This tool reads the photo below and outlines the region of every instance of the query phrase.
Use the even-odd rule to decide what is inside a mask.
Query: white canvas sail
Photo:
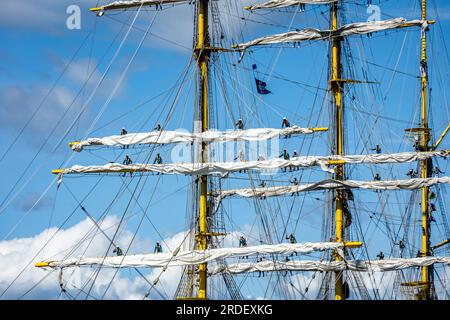
[[[275,137],[302,134],[311,134],[316,130],[309,128],[303,128],[296,126],[281,129],[267,128],[261,128],[242,130],[219,131],[211,130],[199,133],[192,133],[180,131],[156,131],[139,133],[135,133],[123,135],[116,135],[100,138],[91,138],[71,144],[71,148],[75,151],[80,151],[87,146],[128,146],[142,144],[164,144],[175,143],[210,142],[227,142],[236,140],[245,141],[255,141],[268,140]]]
[[[423,27],[427,25],[427,21],[417,20],[413,20],[409,21],[404,18],[396,18],[382,21],[362,22],[345,25],[336,30],[322,30],[310,28],[297,31],[292,31],[285,33],[262,37],[248,42],[235,45],[234,47],[241,50],[245,50],[251,46],[262,45],[267,45],[291,42],[297,42],[315,40],[324,40],[335,37],[341,37],[361,34],[365,34],[399,28],[418,26]]]
[[[448,151],[432,151],[428,152],[411,152],[387,154],[350,155],[342,156],[305,156],[293,157],[288,160],[278,158],[269,160],[234,162],[218,162],[196,163],[149,164],[135,164],[127,165],[116,163],[111,163],[100,166],[84,166],[76,165],[69,168],[54,170],[54,174],[76,174],[99,173],[140,172],[155,172],[165,174],[200,175],[216,175],[225,176],[231,172],[250,170],[266,171],[267,172],[281,168],[296,167],[300,168],[305,167],[320,166],[324,171],[333,172],[333,168],[330,167],[330,161],[345,161],[345,163],[354,164],[371,163],[375,164],[398,163],[405,163],[420,160],[424,160],[431,157],[438,156],[444,157],[448,155]]]
[[[337,180],[331,179],[309,184],[305,184],[259,188],[249,188],[225,190],[220,191],[214,194],[216,202],[220,202],[224,198],[232,196],[238,196],[247,198],[252,197],[267,197],[280,196],[288,194],[293,194],[297,192],[301,192],[325,189],[335,189],[350,188],[376,190],[413,190],[438,184],[446,183],[450,185],[450,177],[444,176],[446,177],[424,178],[419,178],[396,180],[370,181],[342,180]]]
[[[328,4],[333,3],[338,1],[336,0],[273,0],[271,1],[265,2],[263,3],[245,7],[246,10],[268,9],[272,9],[283,8],[293,6],[297,6],[303,4],[313,5],[316,4]]]
[[[295,271],[338,271],[347,270],[365,272],[371,271],[378,272],[394,271],[414,267],[430,266],[434,264],[450,264],[450,257],[421,257],[419,258],[405,258],[365,261],[361,260],[333,261],[303,261],[299,260],[285,261],[264,260],[260,262],[254,262],[231,264],[227,266],[217,266],[209,270],[210,275],[227,273],[228,274],[236,274],[254,272]]]
[[[344,243],[332,242],[323,242],[319,243],[307,243],[289,244],[285,243],[272,245],[264,245],[234,248],[227,248],[211,249],[203,251],[198,250],[190,251],[180,251],[175,255],[171,253],[142,254],[134,255],[105,257],[87,258],[83,257],[79,258],[70,258],[65,260],[55,261],[50,261],[44,267],[61,268],[80,266],[89,266],[100,265],[108,267],[122,268],[131,267],[158,267],[175,266],[194,265],[227,258],[249,256],[259,254],[274,254],[289,255],[294,253],[305,254],[311,253],[316,251],[333,250],[339,251],[344,247]],[[38,266],[44,266],[42,263]]]
[[[125,1],[115,1],[105,5],[95,8],[92,9],[92,11],[101,11],[114,10],[119,9],[134,8],[142,6],[160,6],[166,4],[173,4],[187,2],[189,1],[185,0],[155,0],[151,1],[145,0],[131,0],[127,1],[123,0]]]

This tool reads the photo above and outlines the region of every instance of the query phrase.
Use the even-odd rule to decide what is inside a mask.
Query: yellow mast
[[[198,3],[197,32],[197,44],[194,50],[194,55],[197,59],[200,75],[200,97],[199,99],[200,105],[201,128],[203,132],[208,130],[208,72],[209,54],[208,24],[208,8],[209,0],[200,0]],[[207,176],[200,176],[200,192],[199,215],[199,230],[196,236],[199,250],[207,250],[207,244]],[[199,280],[198,299],[207,299],[207,263],[199,264]],[[201,158],[201,162],[207,162],[206,143],[202,142]]]
[[[422,28],[421,51],[421,67],[422,71],[421,78],[421,117],[422,137],[420,142],[422,151],[428,151],[429,149],[428,143],[430,139],[430,135],[428,126],[427,111],[427,94],[428,86],[427,63],[427,45],[426,30]],[[430,219],[429,214],[429,204],[428,200],[429,194],[429,188],[425,186],[422,190],[421,212],[422,210],[422,237],[421,256],[430,256],[430,227],[429,223]],[[421,276],[422,288],[421,293],[417,298],[426,300],[431,298],[430,268],[427,266],[421,267]],[[430,160],[429,159],[421,161],[421,177],[426,179],[429,175],[428,168],[428,164]],[[423,21],[427,20],[427,0],[422,0],[421,17]]]
[[[335,126],[336,134],[336,153],[343,156],[343,112],[342,89],[340,80],[342,79],[341,60],[341,38],[332,38],[332,52],[331,56],[332,76],[330,81],[336,112]],[[344,242],[343,215],[343,194],[342,190],[337,190],[336,193],[335,229],[335,242]],[[335,281],[335,300],[345,300],[342,272],[336,272]],[[331,30],[338,30],[338,4],[334,2],[331,6]],[[344,176],[344,164],[338,164],[335,170],[337,180],[343,180]],[[336,260],[341,260],[342,258],[338,255],[336,255]]]

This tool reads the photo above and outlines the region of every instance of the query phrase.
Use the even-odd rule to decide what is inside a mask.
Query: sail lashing
[[[424,178],[419,178],[396,180],[370,181],[342,180],[337,180],[331,179],[322,181],[315,183],[283,186],[279,186],[260,188],[251,188],[224,190],[216,193],[214,196],[217,203],[221,201],[222,199],[233,196],[238,196],[246,198],[252,197],[257,198],[287,195],[293,195],[299,192],[304,192],[318,190],[349,189],[385,190],[414,190],[439,184],[450,184],[450,177],[444,176],[446,177]]]
[[[410,268],[429,266],[436,264],[445,264],[450,265],[450,257],[420,257],[418,258],[403,258],[380,260],[372,260],[368,261],[362,260],[328,261],[310,260],[311,261],[302,260],[276,261],[270,260],[265,260],[258,262],[254,262],[231,264],[225,267],[217,267],[210,270],[211,275],[226,273],[229,274],[236,274],[254,272],[297,271],[318,271],[325,272],[349,270],[349,271],[368,272],[380,272],[395,271]]]
[[[317,40],[326,40],[354,35],[359,35],[394,29],[410,27],[417,27],[426,28],[429,23],[428,21],[418,20],[411,20],[409,21],[404,18],[396,18],[387,20],[367,22],[361,22],[348,24],[341,27],[336,30],[322,30],[311,28],[304,29],[296,31],[292,31],[285,33],[266,36],[244,43],[234,45],[233,47],[240,50],[245,50],[250,47],[260,45],[268,45],[293,42],[297,43],[297,42]]]
[[[251,10],[249,11],[260,9],[275,9],[301,5],[328,4],[334,3],[338,1],[339,0],[273,0],[271,1],[270,1],[245,7],[246,10]]]
[[[181,131],[157,131],[120,135],[116,135],[99,138],[91,138],[77,142],[70,143],[71,148],[75,151],[80,152],[85,146],[120,146],[122,147],[143,144],[157,144],[205,142],[228,142],[237,140],[242,141],[258,141],[267,140],[278,137],[302,134],[310,134],[321,131],[325,131],[329,128],[303,128],[295,125],[290,127],[281,129],[269,128],[259,128],[243,130],[230,130],[226,131],[210,130],[205,132],[193,133]]]
[[[185,3],[190,1],[188,0],[155,0],[151,1],[145,0],[131,0],[125,1],[115,1],[111,3],[98,7],[93,8],[89,9],[94,12],[101,12],[105,11],[122,9],[137,8],[143,6],[152,6],[159,7],[163,5],[170,4]]]
[[[100,265],[108,267],[120,268],[135,267],[158,267],[175,266],[196,265],[227,258],[253,256],[259,254],[271,254],[290,255],[295,253],[302,254],[307,254],[319,251],[332,250],[342,253],[345,244],[333,242],[324,242],[312,243],[309,242],[305,243],[297,243],[293,244],[287,243],[231,248],[223,248],[202,250],[184,251],[180,251],[176,253],[161,253],[103,257],[89,258],[85,257],[64,259],[66,260],[41,262],[35,265],[39,267],[62,268],[80,266],[91,266]],[[349,248],[355,245],[352,243],[348,244]]]
[[[449,154],[449,151],[441,151],[415,152],[410,152],[387,154],[379,154],[332,156],[301,156],[284,159],[277,158],[268,160],[262,160],[235,162],[216,162],[194,163],[141,164],[131,164],[109,163],[105,165],[93,166],[84,166],[76,165],[68,168],[53,170],[53,174],[78,174],[101,173],[113,173],[130,172],[134,173],[143,172],[153,172],[165,174],[198,175],[218,175],[223,177],[232,172],[250,170],[254,170],[270,172],[270,171],[285,168],[300,168],[318,166],[323,170],[327,172],[333,172],[333,168],[329,167],[335,163],[343,162],[350,164],[376,164],[399,163],[406,163],[438,156],[445,157]]]

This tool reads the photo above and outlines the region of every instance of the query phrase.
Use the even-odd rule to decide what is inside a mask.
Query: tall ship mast
[[[225,299],[238,300],[250,298],[345,300],[409,299],[428,300],[449,299],[450,238],[445,191],[450,179],[445,173],[450,151],[442,148],[450,123],[444,106],[435,106],[431,97],[427,35],[437,22],[428,18],[426,0],[420,0],[420,17],[413,19],[398,17],[350,22],[354,17],[349,9],[365,5],[336,0],[272,0],[249,5],[219,0],[165,0],[155,1],[131,0],[108,3],[91,9],[100,21],[110,15],[132,13],[133,24],[139,14],[155,10],[161,14],[178,6],[191,6],[194,18],[192,56],[183,74],[170,91],[170,108],[160,114],[152,129],[129,132],[125,129],[102,137],[85,137],[69,143],[75,160],[80,154],[110,152],[105,164],[71,165],[69,161],[51,172],[57,177],[58,193],[67,191],[95,227],[76,244],[77,249],[42,257],[35,265],[43,275],[56,273],[60,289],[72,297],[91,299],[95,294],[93,288],[104,270],[113,270],[104,292],[99,289],[98,296],[103,299],[117,275],[132,270],[145,285],[144,299]],[[412,75],[420,84],[420,107],[413,111],[415,120],[408,122],[412,115],[399,112],[397,119],[374,111],[388,94],[366,67],[371,66],[393,74],[407,74],[368,60],[361,54],[372,41],[391,37],[391,33],[420,35],[419,76]],[[146,220],[158,231],[147,214],[154,195],[163,191],[157,186],[164,181],[175,185],[188,180],[185,226],[182,232],[168,243],[157,231],[159,239],[153,250],[133,251],[136,234]],[[70,177],[109,179],[120,178],[121,187],[102,214],[91,214],[86,204],[87,200],[72,191]],[[303,92],[310,92],[315,107],[293,112],[289,106],[270,105],[277,94],[270,87],[272,79],[301,86]],[[265,34],[250,41],[241,24],[224,27],[221,20],[233,18],[234,13],[246,24],[254,20],[263,26],[278,27],[273,17],[281,14],[291,19],[287,32],[267,35],[261,26],[257,31]],[[302,68],[307,64],[312,70],[300,71],[304,83],[282,77],[277,70],[280,53],[283,48],[294,48],[291,58]],[[125,194],[127,199],[123,215],[116,225],[104,226],[107,214]],[[381,141],[374,141],[374,130],[382,121],[401,123],[403,132],[394,127],[397,137],[387,137],[388,133],[378,133]],[[135,234],[119,238],[130,212],[138,212]],[[279,116],[267,127],[256,112],[262,104]],[[431,130],[430,113],[434,109],[446,126],[441,134]],[[172,119],[179,117],[179,124],[187,112],[192,114],[191,130],[177,130]],[[81,285],[68,287],[75,270],[89,270]],[[89,251],[95,237],[102,237],[108,248]],[[297,29],[291,26],[298,13],[307,27]],[[305,52],[311,46],[324,54],[320,57],[307,57]],[[176,110],[182,99],[190,107],[178,115]],[[177,280],[171,292],[167,283],[168,274]],[[319,13],[318,25],[308,25],[315,19],[305,18]],[[256,89],[250,90],[242,83],[249,79]],[[147,188],[150,183],[156,187],[150,196]],[[172,212],[158,212],[174,220]],[[325,63],[321,71],[317,62],[322,58]],[[359,100],[360,96],[371,97],[366,101]],[[384,143],[389,139],[399,145]],[[307,224],[298,231],[300,222]],[[75,251],[85,246],[85,252]]]

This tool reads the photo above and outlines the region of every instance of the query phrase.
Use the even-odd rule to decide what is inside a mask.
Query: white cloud
[[[20,275],[3,297],[9,299],[17,299],[50,272],[53,273],[23,298],[46,299],[57,299],[60,293],[58,277],[58,272],[45,270],[34,267],[34,262],[50,259],[60,259],[67,256],[76,257],[81,255],[88,256],[103,256],[110,243],[103,234],[99,234],[91,221],[86,219],[71,227],[60,231],[45,247],[43,251],[30,263],[32,259],[57,229],[53,228],[48,229],[33,237],[9,240],[0,242],[0,262],[3,266],[0,275],[0,292],[4,291],[7,286],[12,283],[22,269],[26,267],[25,271]],[[118,273],[104,299],[142,299],[149,286],[147,282],[133,270],[125,270]],[[80,287],[94,272],[95,268],[76,268],[63,271],[63,282],[71,296],[75,295]],[[160,291],[165,293],[170,300],[175,291],[181,272],[176,268],[171,268],[162,275],[160,283],[155,287]],[[116,270],[104,268],[100,273],[93,287],[91,294],[97,298],[103,295]],[[152,250],[150,242],[137,238],[129,252],[148,252]],[[115,217],[108,217],[102,224],[102,228],[111,238],[119,219]],[[132,232],[124,229],[116,242],[124,249],[132,237]],[[164,241],[173,249],[181,242],[184,234],[180,233]],[[161,272],[156,269],[146,276],[151,281]],[[149,298],[160,298],[154,290]],[[92,240],[82,241],[86,235],[93,236]],[[80,298],[85,298],[86,294],[81,293]],[[142,270],[144,274],[149,272]]]

